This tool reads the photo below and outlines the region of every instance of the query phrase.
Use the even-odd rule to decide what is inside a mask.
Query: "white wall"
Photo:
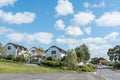
[[[32,56],[33,56],[37,55],[36,51],[36,47],[35,49],[34,47],[30,49],[29,52],[31,55]],[[32,52],[32,50],[35,50],[35,52]]]
[[[14,55],[16,58],[16,49],[13,45],[9,44],[5,46],[3,50],[3,55],[5,56],[10,55]],[[11,49],[8,49],[8,46],[11,46]]]
[[[51,48],[47,51],[45,56],[47,57],[45,58],[52,56],[51,52],[54,51],[56,51],[56,57],[60,59],[62,58],[60,57],[62,57],[60,52],[57,48],[53,47],[55,48]]]

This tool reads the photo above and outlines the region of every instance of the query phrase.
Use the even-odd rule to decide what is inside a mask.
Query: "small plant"
[[[13,55],[9,55],[5,58],[8,60],[13,60],[14,58],[14,56]]]
[[[19,55],[18,57],[14,58],[14,61],[17,62],[26,62],[26,58],[25,60],[24,55]]]

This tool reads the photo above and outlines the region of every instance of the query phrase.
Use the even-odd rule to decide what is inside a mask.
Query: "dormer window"
[[[8,46],[8,50],[12,49],[11,48],[11,46]]]
[[[30,51],[34,53],[35,51],[36,50],[32,50]]]
[[[53,57],[54,56],[56,55],[56,51],[52,51],[51,53]]]

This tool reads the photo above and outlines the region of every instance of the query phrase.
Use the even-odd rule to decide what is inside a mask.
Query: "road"
[[[95,74],[91,73],[87,74],[71,74],[73,73],[69,74],[61,73],[57,74],[59,73],[55,74],[48,73],[34,74],[0,74],[0,80],[120,80],[120,73],[113,71],[110,69],[97,69],[97,72]]]
[[[57,74],[52,74],[48,73],[50,74],[46,73],[41,73],[43,74],[0,74],[0,80],[95,80],[94,77],[90,74],[63,74],[65,73]]]
[[[97,73],[95,74],[100,76],[105,80],[120,80],[120,73],[113,71],[110,69],[98,69]]]

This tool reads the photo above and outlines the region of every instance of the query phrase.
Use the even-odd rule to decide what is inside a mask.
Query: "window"
[[[53,57],[54,56],[56,55],[56,51],[53,51],[51,52]]]
[[[35,51],[36,50],[32,50],[30,51],[34,53]]]
[[[11,46],[8,46],[8,50],[12,49],[11,48]]]

